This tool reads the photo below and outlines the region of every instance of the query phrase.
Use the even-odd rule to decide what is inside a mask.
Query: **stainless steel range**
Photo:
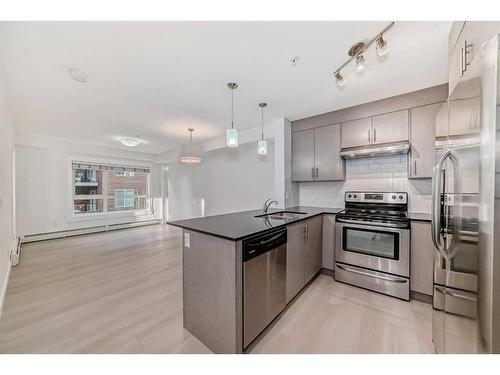
[[[410,232],[410,222],[407,215],[408,197],[407,192],[345,192],[345,210],[336,215],[335,236],[335,280],[362,287],[409,301]]]

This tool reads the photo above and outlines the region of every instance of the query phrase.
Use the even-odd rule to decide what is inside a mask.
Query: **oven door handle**
[[[345,271],[350,272],[361,275],[379,279],[391,282],[398,283],[406,283],[408,279],[400,278],[393,278],[385,276],[381,276],[377,275],[371,273],[353,269],[347,266],[343,265],[337,263],[336,266],[341,269]]]
[[[441,234],[441,201],[442,170],[445,160],[451,155],[451,150],[449,149],[442,153],[433,168],[432,188],[431,229],[431,236],[433,244],[443,257],[448,261],[448,257],[445,251],[445,247],[442,241]]]

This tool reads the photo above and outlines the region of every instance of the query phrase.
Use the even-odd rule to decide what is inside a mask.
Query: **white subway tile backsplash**
[[[416,212],[430,213],[431,203],[431,179],[411,180],[407,179],[407,155],[390,156],[346,160],[346,181],[320,182],[305,182],[299,183],[299,199],[300,205],[335,207],[344,207],[344,193],[351,190],[362,191],[404,191],[409,193],[409,211]]]

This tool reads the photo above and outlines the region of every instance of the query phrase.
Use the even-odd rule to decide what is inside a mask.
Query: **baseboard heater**
[[[71,237],[81,235],[124,229],[143,226],[159,224],[162,222],[158,219],[149,220],[132,222],[113,224],[96,226],[77,229],[58,231],[34,234],[26,235],[22,237],[20,243],[27,243],[53,239]]]

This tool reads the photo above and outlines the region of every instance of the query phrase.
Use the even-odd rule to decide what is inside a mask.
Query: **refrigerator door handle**
[[[445,259],[448,259],[441,236],[441,225],[440,221],[441,217],[441,206],[440,202],[441,198],[442,169],[445,161],[451,153],[450,148],[442,153],[435,164],[433,169],[432,188],[432,196],[431,227],[431,237],[434,245]]]

